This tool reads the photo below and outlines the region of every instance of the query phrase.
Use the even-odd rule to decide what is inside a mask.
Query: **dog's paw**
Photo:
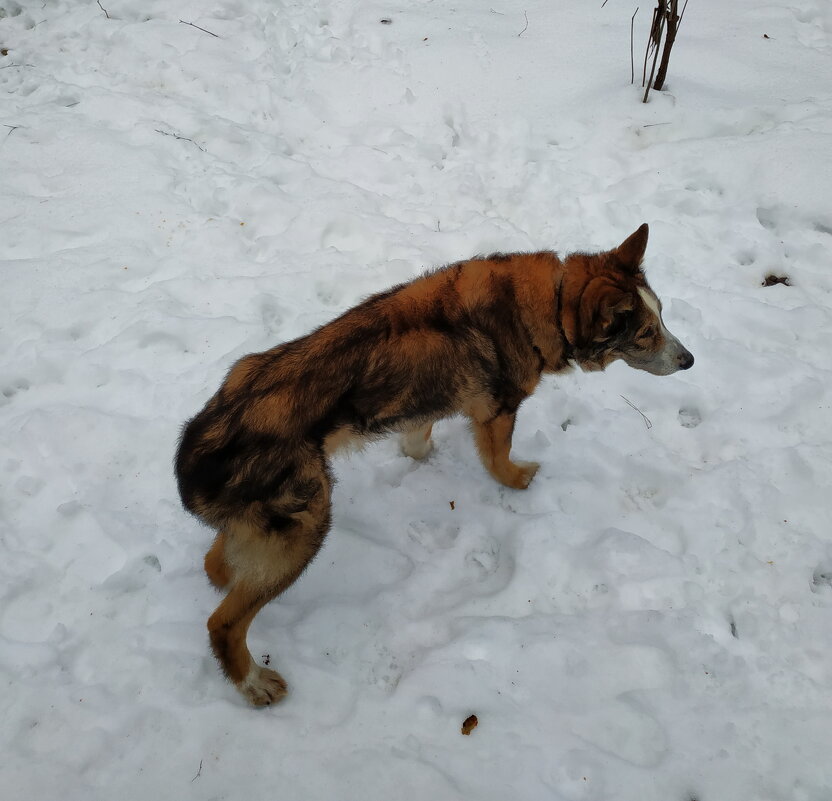
[[[253,664],[245,679],[237,685],[237,689],[253,706],[266,706],[280,701],[287,693],[287,683],[277,672]]]
[[[538,471],[540,464],[533,462],[517,462],[511,464],[512,471],[502,479],[502,483],[511,488],[516,489],[526,489]]]
[[[540,464],[535,462],[518,462],[517,464],[520,481],[520,488],[524,489],[528,487],[530,483],[540,468]]]

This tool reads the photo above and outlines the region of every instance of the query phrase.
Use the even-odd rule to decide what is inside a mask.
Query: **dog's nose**
[[[684,351],[678,358],[679,364],[679,369],[686,370],[693,366],[694,362],[694,358],[692,354],[688,351]]]

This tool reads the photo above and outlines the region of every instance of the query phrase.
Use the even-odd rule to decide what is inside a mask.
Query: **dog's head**
[[[586,371],[601,370],[616,359],[623,359],[629,366],[658,375],[667,375],[690,368],[694,362],[693,356],[666,328],[662,320],[661,303],[647,283],[641,268],[648,237],[648,225],[644,224],[617,248],[600,254],[571,254],[565,261],[564,281],[561,286],[561,323],[566,340],[571,346],[575,361]]]

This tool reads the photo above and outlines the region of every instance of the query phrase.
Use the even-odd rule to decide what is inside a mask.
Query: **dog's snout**
[[[693,366],[694,362],[694,358],[692,354],[686,350],[679,355],[678,359],[679,365],[679,369],[686,370]]]

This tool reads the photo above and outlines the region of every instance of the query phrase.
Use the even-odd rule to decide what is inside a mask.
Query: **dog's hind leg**
[[[225,527],[224,556],[232,576],[228,594],[208,620],[208,628],[212,649],[224,673],[253,706],[263,706],[278,701],[286,694],[286,682],[277,672],[256,665],[245,643],[249,626],[262,607],[289,587],[300,575],[322,545],[330,520],[329,506],[330,484],[322,463],[320,471],[314,478],[304,477],[303,488],[308,494],[303,510],[272,514],[267,524],[233,520]]]
[[[225,533],[221,529],[218,533],[211,547],[205,556],[204,565],[206,574],[213,585],[218,589],[223,589],[228,585],[231,579],[231,571],[225,559]]]
[[[423,426],[409,430],[403,433],[400,438],[400,446],[403,453],[408,456],[415,459],[423,459],[430,453],[433,447],[433,443],[431,439],[432,425],[433,424],[429,423]]]

